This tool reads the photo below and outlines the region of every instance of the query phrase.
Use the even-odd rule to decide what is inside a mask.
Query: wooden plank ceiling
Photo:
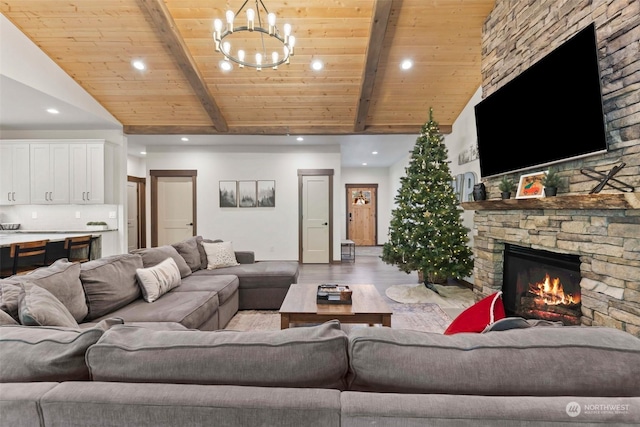
[[[239,68],[224,73],[218,66],[221,56],[215,51],[212,37],[213,19],[224,18],[225,10],[238,10],[244,0],[10,0],[0,2],[1,11],[7,17],[124,125],[127,134],[390,134],[417,133],[428,118],[428,111],[431,106],[443,133],[450,132],[452,124],[481,83],[481,28],[494,3],[490,0],[263,0],[269,11],[277,14],[280,31],[285,21],[292,25],[296,41],[295,53],[289,65],[281,65],[278,70]],[[130,66],[133,59],[144,59],[148,68],[141,72]],[[399,65],[405,57],[414,61],[413,68],[404,72]],[[315,58],[325,63],[323,71],[313,71],[310,65]]]

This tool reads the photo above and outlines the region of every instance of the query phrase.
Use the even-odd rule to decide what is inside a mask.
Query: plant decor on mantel
[[[545,175],[543,176],[541,181],[544,187],[545,196],[549,197],[550,196],[554,196],[557,194],[557,190],[560,184],[560,177],[557,172],[556,168],[549,168],[549,170],[545,172]]]
[[[509,178],[505,175],[504,174],[498,186],[500,191],[501,191],[501,195],[502,199],[509,199],[511,196],[511,192],[512,192],[516,189],[515,182],[511,179]]]
[[[405,169],[406,175],[400,179],[401,185],[395,198],[396,206],[392,212],[388,242],[384,244],[381,258],[385,263],[395,265],[402,271],[409,273],[416,271],[421,273],[428,288],[433,283],[443,283],[449,278],[461,278],[470,275],[473,269],[472,249],[467,245],[469,229],[462,225],[460,208],[457,197],[451,184],[453,178],[450,172],[447,150],[437,124],[433,119],[433,110],[429,109],[429,120],[423,127],[412,152],[409,164]]]

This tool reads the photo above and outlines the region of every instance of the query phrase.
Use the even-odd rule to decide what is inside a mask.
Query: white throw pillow
[[[232,246],[232,242],[219,242],[213,243],[201,242],[207,255],[208,264],[206,269],[210,270],[219,268],[239,265],[235,256],[234,250]]]
[[[169,257],[155,266],[147,268],[140,268],[136,269],[136,276],[141,287],[144,300],[148,302],[153,302],[170,290],[181,284],[181,278],[179,269],[175,261]]]

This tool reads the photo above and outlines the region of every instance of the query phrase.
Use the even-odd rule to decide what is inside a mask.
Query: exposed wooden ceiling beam
[[[355,132],[351,126],[299,126],[295,127],[281,126],[260,126],[258,127],[248,126],[233,127],[224,134],[241,135],[332,135],[373,134],[419,134],[422,126],[396,125],[392,126],[367,126],[363,131]],[[192,135],[211,135],[222,134],[214,126],[176,126],[130,125],[123,128],[124,134],[137,135],[175,135],[179,134]],[[450,134],[452,130],[452,125],[439,125],[439,129],[442,134]]]
[[[176,61],[178,66],[186,77],[203,107],[211,119],[213,124],[218,132],[228,132],[228,126],[215,100],[211,95],[196,65],[176,27],[175,23],[163,0],[137,0],[152,21],[162,42],[164,43],[172,54]]]
[[[374,5],[373,18],[371,22],[370,35],[362,81],[354,126],[354,132],[361,132],[365,130],[367,117],[376,77],[378,65],[383,46],[383,42],[387,28],[391,10],[392,0],[377,0]]]

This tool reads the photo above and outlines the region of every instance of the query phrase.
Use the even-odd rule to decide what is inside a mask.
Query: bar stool
[[[49,239],[29,242],[12,243],[10,247],[10,258],[13,259],[11,270],[10,268],[5,269],[0,273],[0,277],[8,277],[12,275],[18,275],[25,274],[40,267],[46,266],[47,258],[47,244],[49,243]]]
[[[69,237],[65,239],[64,247],[68,261],[73,262],[84,262],[90,260],[91,254],[91,249],[92,235],[84,235],[82,236]]]

